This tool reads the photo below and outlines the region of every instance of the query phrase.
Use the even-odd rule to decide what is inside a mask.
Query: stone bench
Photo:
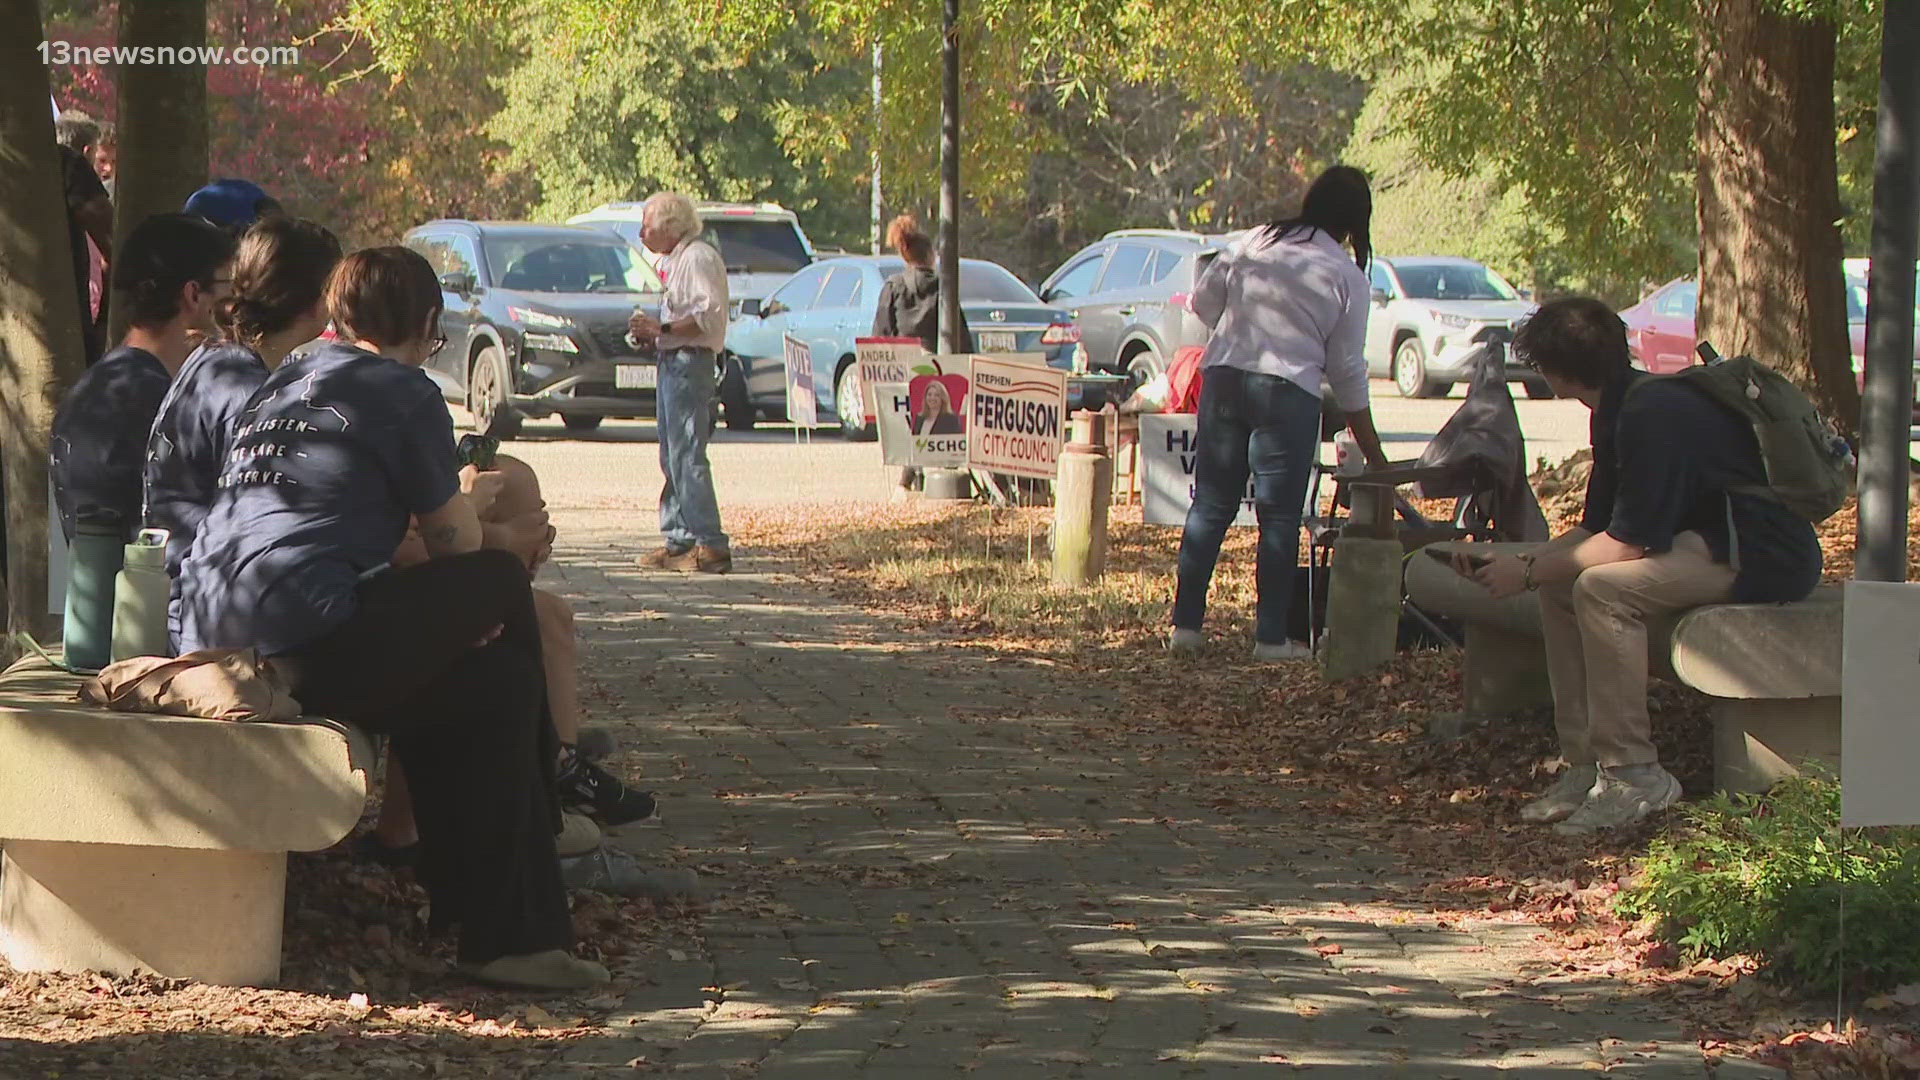
[[[1731,791],[1762,792],[1809,759],[1836,766],[1839,760],[1843,607],[1840,587],[1823,585],[1808,600],[1793,604],[1714,604],[1687,611],[1669,625],[1650,625],[1650,672],[1696,689],[1713,699],[1715,786]],[[1410,559],[1406,569],[1407,597],[1424,611],[1456,620],[1465,630],[1463,693],[1468,719],[1493,719],[1552,704],[1536,597],[1527,594],[1498,601],[1445,565],[1423,555]],[[1470,544],[1475,552],[1524,551],[1530,544]],[[1467,545],[1449,543],[1434,546],[1446,551]]]
[[[0,673],[0,907],[0,953],[17,970],[130,972],[135,969],[222,985],[271,985],[279,977],[287,852],[325,849],[345,837],[362,817],[373,753],[369,740],[351,728],[318,719],[289,723],[240,723],[112,712],[78,704],[80,678],[31,658]]]

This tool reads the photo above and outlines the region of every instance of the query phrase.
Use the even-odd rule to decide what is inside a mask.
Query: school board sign
[[[787,411],[790,421],[801,427],[812,428],[817,424],[818,404],[809,345],[787,334],[783,339],[783,365],[785,374]]]
[[[995,358],[975,355],[970,359],[971,393],[967,411],[967,466],[990,473],[1051,479],[1057,474],[1059,455],[1064,442],[1067,373],[1014,358]]]
[[[872,386],[876,406],[875,421],[884,465],[926,468],[965,468],[967,437],[964,432],[920,433],[914,428],[919,413],[915,402],[924,401],[925,386],[916,394],[914,385],[937,376],[915,376],[912,382],[877,383]],[[945,376],[945,381],[964,383],[964,376]],[[964,403],[964,394],[956,395]]]
[[[1192,414],[1144,414],[1140,416],[1139,447],[1143,494],[1143,521],[1148,524],[1183,525],[1193,499],[1197,417]],[[1253,498],[1253,481],[1251,475],[1240,508],[1233,522],[1237,526],[1257,526]]]

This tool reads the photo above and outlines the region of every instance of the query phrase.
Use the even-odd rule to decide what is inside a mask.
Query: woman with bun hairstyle
[[[547,710],[540,638],[527,566],[511,552],[484,549],[476,507],[460,490],[451,416],[422,366],[442,345],[440,283],[424,257],[400,246],[358,251],[340,262],[327,287],[327,312],[343,338],[280,365],[241,410],[213,503],[181,565],[181,648],[257,648],[305,709],[387,737],[407,776],[420,837],[416,876],[429,894],[434,928],[458,928],[458,970],[478,981],[562,992],[606,983],[606,968],[571,955],[571,921],[554,842],[560,819],[554,781],[559,747]],[[429,560],[400,569],[389,565],[414,518]]]

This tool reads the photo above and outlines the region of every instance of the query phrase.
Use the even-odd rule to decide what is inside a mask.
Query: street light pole
[[[1920,159],[1916,159],[1916,140],[1920,140],[1920,68],[1912,60],[1920,49],[1920,0],[1885,0],[1876,146],[1858,489],[1856,579],[1895,582],[1906,580],[1909,491],[1910,432],[1912,421],[1916,258],[1920,256]]]
[[[942,0],[942,62],[943,66],[942,95],[941,165],[938,270],[940,278],[939,313],[940,345],[942,354],[960,353],[959,264],[960,126],[960,68],[959,35],[960,0]]]

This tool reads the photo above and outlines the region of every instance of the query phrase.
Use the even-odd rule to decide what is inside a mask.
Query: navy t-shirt
[[[254,646],[270,656],[292,652],[321,638],[354,614],[360,580],[384,566],[405,536],[409,516],[438,511],[459,491],[452,422],[435,384],[419,369],[343,344],[331,343],[274,371],[241,411],[214,500],[181,567],[181,650]]]
[[[212,505],[240,413],[269,376],[269,369],[256,351],[234,342],[219,342],[197,350],[182,367],[158,409],[148,444],[144,478],[148,526],[169,530],[168,569],[176,578],[192,541]]]
[[[1774,499],[1733,490],[1766,487],[1766,472],[1755,435],[1746,420],[1690,385],[1631,371],[1604,388],[1591,423],[1594,457],[1581,527],[1657,554],[1671,549],[1675,535],[1689,530],[1701,534],[1716,561],[1735,565],[1733,597],[1736,602],[1790,602],[1804,599],[1818,583],[1823,558],[1812,525]]]
[[[51,457],[56,504],[64,534],[71,541],[77,517],[114,515],[131,538],[142,518],[143,469],[149,430],[172,379],[161,360],[143,350],[123,345],[111,350],[81,376],[58,409],[52,430]]]

